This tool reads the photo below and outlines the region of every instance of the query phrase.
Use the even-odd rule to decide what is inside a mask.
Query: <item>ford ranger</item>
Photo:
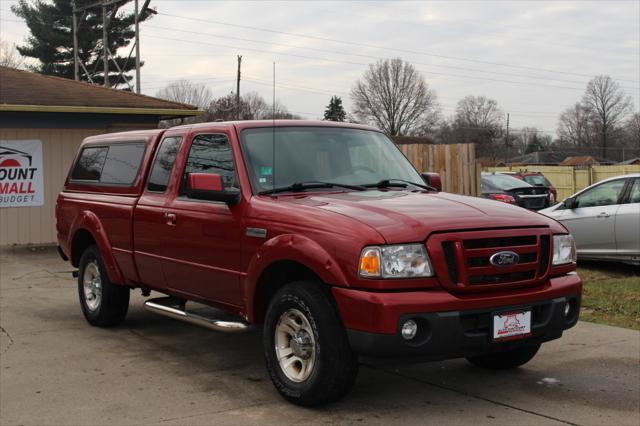
[[[439,192],[435,176],[419,174],[390,139],[378,130],[366,126],[328,122],[283,120],[212,123],[180,126],[164,130],[135,131],[88,137],[81,145],[56,204],[57,231],[60,255],[75,267],[81,309],[89,324],[102,327],[120,324],[128,312],[130,289],[139,288],[146,297],[153,291],[165,295],[145,301],[145,307],[153,312],[223,332],[241,332],[261,327],[267,371],[278,391],[289,401],[306,407],[334,401],[347,394],[356,379],[359,356],[435,360],[464,357],[476,366],[492,369],[516,368],[534,358],[542,343],[558,338],[578,321],[582,284],[576,272],[576,246],[566,228],[557,221],[519,207],[490,200]]]

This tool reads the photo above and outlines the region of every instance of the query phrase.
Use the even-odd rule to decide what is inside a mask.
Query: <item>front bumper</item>
[[[544,286],[507,292],[476,295],[454,295],[443,290],[418,292],[376,293],[334,287],[333,292],[343,317],[350,343],[354,350],[363,355],[378,357],[418,357],[422,359],[444,359],[480,355],[526,345],[541,343],[561,337],[563,331],[575,325],[578,319],[582,286],[580,278],[574,274],[550,279]],[[492,314],[498,311],[532,310],[531,335],[521,339],[495,343],[492,338]],[[418,335],[409,342],[400,336],[400,327],[408,318],[418,322]],[[570,301],[573,307],[568,318],[564,314],[564,307]]]

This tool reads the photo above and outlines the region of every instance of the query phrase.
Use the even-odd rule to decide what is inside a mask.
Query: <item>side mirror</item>
[[[438,191],[442,191],[442,183],[440,175],[437,173],[428,172],[424,172],[420,174],[422,178],[425,183],[426,184],[434,188]]]
[[[574,209],[576,208],[578,204],[575,198],[568,198],[564,200],[563,204],[566,209]]]
[[[187,195],[189,198],[213,201],[219,201],[224,202],[229,205],[234,205],[239,201],[240,195],[238,191],[229,191],[225,190],[222,180],[222,176],[218,174],[202,173],[190,173],[188,177],[187,188]]]

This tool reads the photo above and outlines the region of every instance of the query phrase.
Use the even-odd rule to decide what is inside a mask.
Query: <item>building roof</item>
[[[113,89],[73,80],[39,74],[7,67],[0,66],[0,111],[49,112],[76,113],[159,115],[163,118],[193,116],[201,114],[197,107],[138,94],[121,90]]]
[[[576,166],[596,164],[599,163],[591,156],[568,156],[558,165],[565,166]]]
[[[511,158],[505,162],[506,164],[539,165],[558,165],[567,159],[572,157],[579,158],[586,158],[575,151],[559,149],[560,150],[548,151],[540,151],[527,154]],[[613,164],[616,162],[602,158],[593,156],[586,156],[592,159],[594,163],[603,164]],[[581,163],[577,165],[590,164],[588,163]]]
[[[631,165],[640,164],[640,157],[636,157],[625,161],[622,161],[616,164],[623,165]]]

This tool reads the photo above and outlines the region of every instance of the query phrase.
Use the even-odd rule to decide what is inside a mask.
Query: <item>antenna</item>
[[[276,90],[276,64],[277,63],[273,62],[273,84],[272,107],[272,188],[274,191],[271,196],[276,197],[275,191],[276,187],[275,178],[276,180],[275,170],[276,154],[275,150],[276,140],[276,130],[275,116],[276,106],[275,104],[276,100],[275,96]]]

